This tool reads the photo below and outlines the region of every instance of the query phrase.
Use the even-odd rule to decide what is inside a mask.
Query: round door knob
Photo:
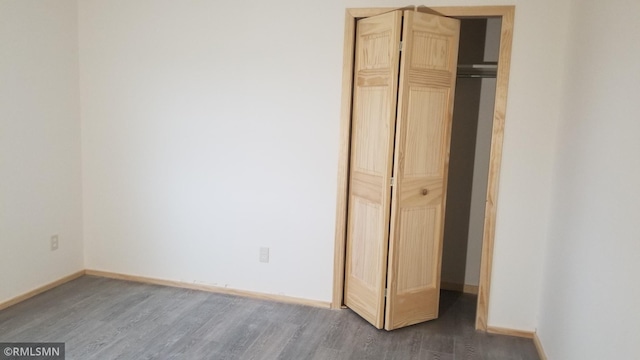
[[[422,189],[422,195],[427,195],[428,194],[428,190],[426,189]]]

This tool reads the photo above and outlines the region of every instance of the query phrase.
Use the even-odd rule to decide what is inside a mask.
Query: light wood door
[[[402,20],[402,10],[388,13],[357,21],[353,102],[347,240],[345,276],[345,304],[377,328],[382,328],[384,319],[384,298],[387,267],[390,209],[390,181],[392,170],[399,68],[399,48]]]
[[[404,47],[401,58],[394,174],[395,182],[392,198],[387,302],[386,306],[385,329],[389,330],[433,319],[438,318],[441,261],[450,137],[455,85],[460,20],[406,10],[404,14],[403,41]]]

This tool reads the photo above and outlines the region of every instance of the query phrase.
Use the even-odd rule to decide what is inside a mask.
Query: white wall
[[[75,1],[1,0],[0,5],[0,243],[2,258],[0,262],[0,303],[79,270],[83,269],[83,252],[81,240],[81,179],[79,102],[78,89],[77,10]],[[59,249],[53,253],[50,249],[50,236],[59,234]]]
[[[297,3],[255,2],[241,6],[231,1],[80,1],[80,34],[86,260],[89,268],[329,301],[331,287],[339,117],[342,21],[336,29],[327,29],[323,21],[341,19],[343,10],[316,2],[299,7]],[[260,246],[271,247],[271,263],[258,263]],[[314,16],[297,17],[292,9],[304,9]]]
[[[234,2],[146,0],[120,1],[90,0],[80,2],[79,16],[84,180],[84,230],[86,263],[89,268],[283,294],[329,301],[331,296],[344,8],[349,7],[406,6],[406,2],[358,0],[324,2],[287,0]],[[489,324],[528,330],[535,329],[543,259],[542,246],[549,217],[550,185],[556,126],[560,116],[561,92],[556,83],[562,78],[566,38],[568,2],[512,0],[517,6],[512,68],[499,203]],[[429,5],[499,5],[505,1],[481,0],[439,1]],[[271,264],[258,263],[258,247],[271,246]]]
[[[640,153],[640,101],[640,25],[637,20],[640,9],[639,2],[621,0],[606,2],[587,0],[575,3],[571,26],[570,55],[567,68],[566,106],[557,143],[558,159],[554,181],[552,224],[545,257],[545,271],[538,332],[550,359],[629,359],[638,357],[638,340],[640,336],[640,289],[636,278],[640,270]]]

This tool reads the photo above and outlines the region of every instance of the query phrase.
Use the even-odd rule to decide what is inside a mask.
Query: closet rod
[[[457,77],[460,78],[495,78],[497,77],[496,74],[457,74]]]

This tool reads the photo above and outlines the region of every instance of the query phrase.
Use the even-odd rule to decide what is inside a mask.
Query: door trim
[[[463,7],[444,7],[416,8],[417,11],[435,12],[445,16],[461,18],[476,17],[498,17],[502,18],[499,56],[496,83],[496,89],[486,203],[485,212],[480,275],[475,326],[477,330],[487,331],[487,325],[489,303],[497,208],[498,189],[502,158],[511,54],[515,11],[515,6],[465,6]],[[334,272],[332,308],[341,308],[343,304],[348,195],[349,166],[354,58],[355,46],[355,27],[357,19],[384,13],[403,8],[354,8],[345,10],[345,21],[341,109],[336,220],[334,258]]]

